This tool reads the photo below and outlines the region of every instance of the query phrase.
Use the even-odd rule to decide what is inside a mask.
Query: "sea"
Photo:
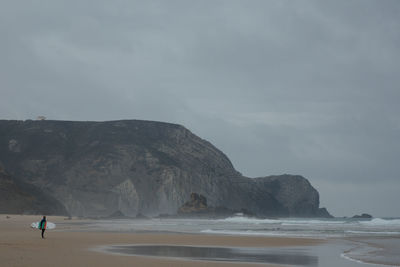
[[[153,233],[182,233],[216,235],[249,236],[284,237],[312,238],[326,240],[325,245],[303,248],[301,255],[307,255],[315,260],[301,266],[343,266],[350,267],[367,265],[384,266],[400,266],[400,218],[379,218],[363,219],[343,218],[315,219],[295,218],[265,219],[245,217],[241,213],[231,217],[222,219],[188,219],[166,218],[140,219],[98,220],[82,225],[81,229],[85,231],[97,230],[118,232]],[[288,255],[296,255],[296,248],[283,248],[278,251],[283,259],[288,259]],[[276,248],[269,248],[263,255],[273,254]],[[283,263],[278,261],[268,263]]]

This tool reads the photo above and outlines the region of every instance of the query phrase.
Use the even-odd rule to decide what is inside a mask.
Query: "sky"
[[[400,104],[400,0],[360,0],[310,1],[262,0],[147,1],[115,0],[78,1],[64,0],[23,1],[1,0],[0,6],[0,119],[34,119],[39,115],[58,120],[93,120],[100,121],[126,119],[156,120],[181,124],[197,135],[211,142],[229,157],[237,170],[249,178],[287,173],[304,175],[320,193],[320,203],[336,216],[349,216],[365,212],[377,216],[400,216]]]

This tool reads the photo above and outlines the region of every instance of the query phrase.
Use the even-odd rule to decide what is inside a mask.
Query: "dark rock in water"
[[[202,195],[200,195],[196,193],[191,193],[190,197],[190,201],[184,203],[184,205],[179,208],[178,213],[184,213],[201,212],[206,211],[208,207],[207,206],[207,199]]]
[[[10,175],[0,166],[0,213],[23,214],[37,214],[44,215],[48,214],[63,215],[68,215],[68,213],[62,204],[52,196],[44,192],[35,186],[16,179]]]
[[[359,218],[364,219],[373,218],[373,216],[369,214],[364,213],[360,215],[355,215],[351,218],[357,218],[357,219]]]
[[[18,177],[23,184],[30,187],[29,192],[38,191],[54,199],[53,203],[62,206],[52,210],[59,212],[65,208],[71,216],[103,217],[118,211],[127,216],[134,217],[139,214],[150,217],[165,214],[174,215],[189,198],[193,191],[207,198],[207,207],[219,207],[231,211],[246,210],[250,213],[260,216],[292,216],[305,217],[326,216],[330,213],[319,210],[319,194],[304,177],[293,175],[272,176],[259,178],[246,178],[236,171],[228,158],[210,143],[198,137],[180,125],[159,122],[134,120],[102,122],[40,121],[10,121],[0,120],[0,164],[14,177]],[[22,211],[15,207],[14,212]]]
[[[232,210],[228,208],[224,207],[211,207],[207,205],[207,200],[205,196],[193,192],[190,196],[190,200],[182,205],[178,210],[178,217],[201,217],[218,218],[222,218],[234,215],[236,213],[240,212],[246,215],[250,215],[250,213],[245,210]],[[171,216],[174,217],[176,216]]]

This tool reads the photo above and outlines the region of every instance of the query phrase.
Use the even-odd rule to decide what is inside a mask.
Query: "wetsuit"
[[[44,238],[44,234],[46,227],[46,219],[42,219],[39,225],[40,227],[39,229],[43,230],[42,231],[42,232],[41,234],[42,238]]]

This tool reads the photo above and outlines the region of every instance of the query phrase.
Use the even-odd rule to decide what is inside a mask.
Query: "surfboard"
[[[49,229],[55,229],[56,227],[55,223],[50,222],[46,222],[45,230],[46,228],[46,230]],[[39,229],[39,226],[40,222],[33,222],[31,225],[32,229],[33,228]]]

